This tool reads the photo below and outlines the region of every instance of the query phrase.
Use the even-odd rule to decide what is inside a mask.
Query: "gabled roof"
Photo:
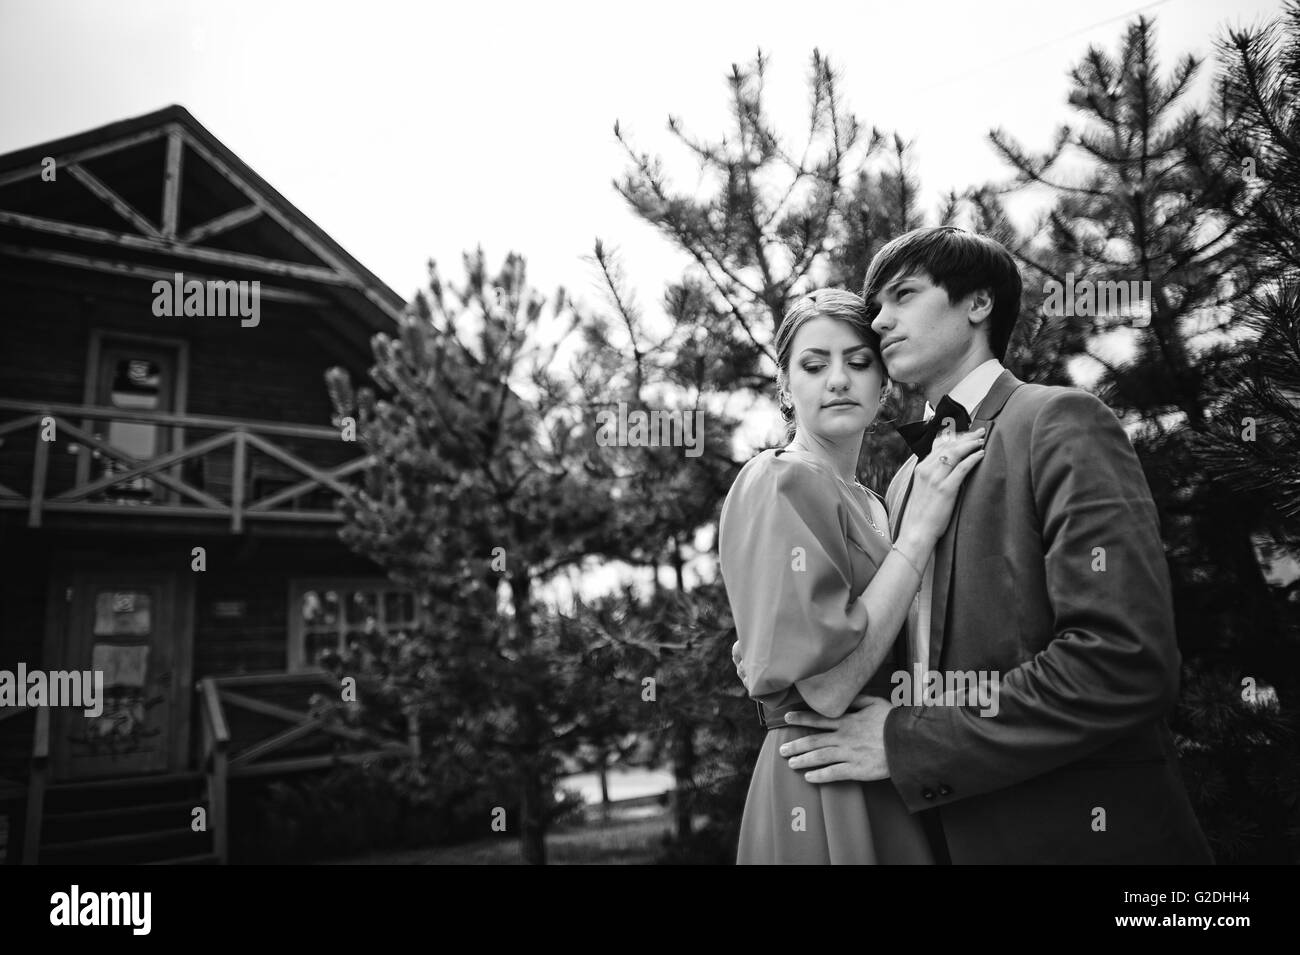
[[[365,331],[390,331],[407,303],[177,104],[161,110],[0,155],[0,255],[145,277],[160,277],[169,271],[207,272],[209,277],[262,279],[264,297],[335,307],[365,322]],[[52,157],[55,177],[41,176]]]

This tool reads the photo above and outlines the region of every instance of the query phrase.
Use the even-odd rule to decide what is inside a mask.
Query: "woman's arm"
[[[817,675],[848,668],[846,661],[857,660],[851,676],[836,673],[830,693],[817,681],[805,699],[826,715],[842,715],[873,670],[865,656],[879,661],[898,632],[925,561],[949,520],[958,485],[981,455],[972,452],[979,440],[973,435],[945,446],[945,463],[923,462],[915,469],[906,525],[899,544],[910,551],[884,560],[858,598],[854,600],[851,545],[844,529],[843,503],[831,476],[820,470],[774,458],[761,459],[759,467],[743,469],[723,506],[719,524],[719,570],[725,584],[743,656],[741,677],[751,698],[803,685]],[[875,624],[868,615],[884,611],[887,620]],[[899,583],[901,574],[916,575]]]
[[[906,518],[899,538],[859,598],[866,608],[867,626],[862,639],[847,657],[830,669],[795,682],[797,690],[812,708],[826,717],[842,717],[865,683],[875,674],[898,635],[922,579],[923,571],[951,518],[959,486],[983,456],[983,428],[942,442],[943,454],[933,452],[915,468]]]
[[[903,533],[858,599],[865,604],[868,626],[863,638],[846,658],[829,670],[796,682],[796,688],[811,708],[823,715],[834,718],[844,714],[865,683],[875,674],[894,643],[922,580],[922,569],[929,560],[937,541],[933,536],[915,531]]]

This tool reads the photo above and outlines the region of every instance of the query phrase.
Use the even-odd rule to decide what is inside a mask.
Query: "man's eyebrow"
[[[904,282],[916,277],[914,273],[910,273],[896,278],[887,284],[881,291],[885,293],[889,292]]]
[[[831,353],[825,349],[809,347],[804,349],[800,354],[801,355],[810,353],[822,356],[827,356]],[[870,345],[862,343],[857,345],[845,348],[842,353],[847,354],[853,353],[862,349],[869,349]]]

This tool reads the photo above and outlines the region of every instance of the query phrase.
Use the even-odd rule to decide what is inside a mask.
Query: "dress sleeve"
[[[799,681],[830,669],[852,652],[867,631],[866,605],[854,593],[845,508],[832,478],[800,463],[771,458],[750,474],[741,474],[723,509],[719,533],[720,570],[732,609],[742,653],[746,687],[752,698],[795,686]]]

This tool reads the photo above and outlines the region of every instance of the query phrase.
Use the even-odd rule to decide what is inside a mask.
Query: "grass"
[[[655,808],[651,813],[616,810],[608,822],[597,820],[551,832],[546,839],[548,864],[637,865],[653,864],[662,851],[664,837],[670,833],[673,823],[670,811]],[[508,833],[456,846],[395,851],[328,861],[322,864],[368,865],[521,865],[519,840]]]

